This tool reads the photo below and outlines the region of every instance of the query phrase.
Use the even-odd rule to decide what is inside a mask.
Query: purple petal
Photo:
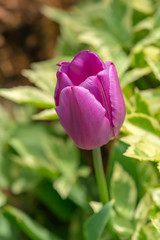
[[[63,61],[61,63],[60,61],[57,65],[56,63],[57,66],[67,65],[71,62]]]
[[[109,75],[109,86],[110,84],[109,91],[110,99],[111,103],[112,115],[112,122],[114,126],[114,130],[116,136],[119,131],[121,126],[122,126],[125,116],[126,112],[125,105],[122,93],[120,86],[119,80],[116,69],[113,63],[111,62],[107,62],[106,65],[108,67]]]
[[[101,71],[105,69],[105,65],[103,62],[96,53],[92,52],[89,52],[89,50],[86,50],[79,52],[75,57],[70,64],[67,65],[65,62],[65,68],[62,68],[64,69],[60,71],[64,71],[68,76],[70,78],[74,85],[78,85],[84,81],[84,80],[90,76],[96,75],[99,71]]]
[[[111,105],[109,93],[109,81],[108,70],[103,70],[96,75],[98,76],[93,76],[88,78],[81,84],[79,85],[89,90],[96,98],[102,105],[106,110],[106,116],[109,120],[111,124],[112,125],[113,125],[112,122],[111,109]]]
[[[112,136],[110,122],[105,116],[105,110],[102,106],[96,99],[87,89],[80,87],[67,87],[63,89],[60,95],[60,100],[59,105],[56,109],[58,115],[61,123],[67,132],[69,136],[73,139],[78,146],[83,149],[92,149],[101,146],[105,144],[109,141]]]
[[[57,83],[56,85],[54,99],[55,99],[56,107],[59,103],[59,99],[60,93],[62,90],[64,88],[68,86],[72,86],[73,85],[71,81],[65,73],[61,72],[61,67],[57,72]]]

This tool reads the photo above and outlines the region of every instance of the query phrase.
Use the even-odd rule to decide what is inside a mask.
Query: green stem
[[[109,201],[108,190],[107,186],[106,181],[104,170],[102,162],[101,152],[100,148],[96,148],[92,150],[93,156],[94,167],[99,191],[100,199],[103,204],[103,205],[107,203]],[[108,228],[114,240],[118,240],[117,236],[113,227],[112,224],[111,220],[109,218],[108,227]]]
[[[96,148],[94,149],[93,150],[93,159],[95,172],[98,186],[100,198],[102,203],[104,204],[108,202],[109,200],[107,187],[106,180],[104,172],[104,170],[102,162],[101,152],[100,148]]]

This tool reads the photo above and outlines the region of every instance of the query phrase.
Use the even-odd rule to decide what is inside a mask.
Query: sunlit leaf
[[[117,211],[120,215],[121,216],[127,219],[131,219],[133,218],[133,214],[135,207],[137,199],[137,193],[136,186],[134,181],[128,173],[124,171],[120,164],[117,162],[116,162],[114,167],[113,174],[111,179],[110,188],[111,196],[114,200],[115,198],[115,207]]]
[[[28,86],[18,86],[20,87],[15,87],[11,89],[1,89],[0,92],[0,96],[1,96],[17,103],[22,104],[27,104],[42,108],[52,108],[56,105],[54,105],[54,101],[52,97],[46,93],[36,88]]]
[[[44,110],[38,113],[33,115],[32,118],[34,120],[57,120],[58,118],[58,116],[55,110],[56,109],[47,109],[45,110]]]

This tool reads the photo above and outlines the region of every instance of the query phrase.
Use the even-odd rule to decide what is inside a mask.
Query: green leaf
[[[152,224],[150,221],[149,223],[144,226],[143,229],[144,231],[147,236],[147,240],[160,240],[160,232],[158,231],[157,230]]]
[[[111,179],[110,188],[111,196],[114,200],[115,198],[115,207],[120,216],[121,216],[127,219],[132,219],[137,199],[137,191],[135,183],[131,177],[128,173],[124,171],[120,164],[117,162],[116,162],[114,167],[113,174]]]
[[[138,222],[145,223],[149,217],[149,212],[152,206],[152,200],[150,195],[148,192],[142,197],[144,198],[141,198],[140,202],[139,202],[135,212],[135,220]]]
[[[160,89],[158,88],[154,88],[156,89],[149,89],[141,91],[141,93],[142,97],[146,100],[151,107],[151,111],[155,114],[155,113],[159,113],[160,111]]]
[[[120,239],[130,239],[134,231],[134,223],[131,221],[130,221],[127,219],[121,217],[117,214],[114,211],[112,215],[111,221],[115,230],[116,230],[117,234],[118,235]]]
[[[3,213],[11,222],[16,223],[29,238],[33,240],[60,240],[60,238],[55,235],[45,228],[33,220],[23,212],[11,206],[5,206],[7,207],[3,208]]]
[[[47,71],[42,69],[24,70],[22,72],[23,76],[24,76],[30,80],[30,82],[34,83],[36,86],[48,93],[52,96],[55,88],[56,78],[56,72],[52,67],[52,70],[47,70]]]
[[[157,120],[151,117],[141,113],[134,113],[136,114],[132,114],[128,115],[124,124],[123,127],[124,132],[128,134],[128,136],[122,138],[121,140],[130,145],[130,146],[125,153],[126,156],[131,157],[137,158],[137,159],[145,161],[159,161],[160,157],[160,150],[159,146],[160,142],[160,126]]]
[[[110,1],[107,7],[106,12],[104,18],[108,26],[109,31],[120,41],[122,46],[130,46],[130,45],[132,42],[132,36],[131,32],[132,26],[132,9],[130,4],[126,1],[118,0],[120,1],[115,0],[111,0],[113,1]],[[124,32],[123,33],[123,34],[120,33]]]
[[[66,11],[54,8],[52,8],[48,6],[43,6],[41,10],[41,11],[44,15],[50,19],[55,21],[61,24],[62,23],[71,16],[66,12]]]
[[[140,40],[137,44],[137,45],[146,46],[151,44],[155,44],[157,41],[158,40],[160,39],[160,33],[159,35],[160,28],[155,28],[157,29],[153,29],[150,33],[146,35],[147,36],[141,39],[143,40]]]
[[[158,231],[160,234],[160,215],[154,218],[151,218],[152,223],[153,225]]]
[[[156,78],[156,79],[160,81],[160,60],[155,63],[153,60],[148,57],[146,57],[146,60],[148,64],[153,72]]]
[[[45,110],[44,110],[38,113],[33,115],[32,118],[34,120],[57,120],[58,118],[58,116],[55,110],[56,109],[47,109]]]
[[[2,207],[5,203],[6,205],[7,199],[7,198],[4,193],[0,190],[0,207]]]
[[[67,199],[68,200],[63,200],[53,187],[52,183],[45,181],[40,183],[36,189],[36,195],[49,209],[61,219],[64,220],[68,220],[70,219],[73,212],[73,204]]]
[[[154,11],[154,7],[152,2],[149,0],[133,0],[132,3],[133,8],[134,8],[139,11],[143,13],[148,14],[152,13]]]
[[[11,225],[7,218],[3,215],[2,214],[1,210],[0,212],[0,239],[3,240],[15,240],[20,239],[20,235],[17,227],[12,224]]]
[[[142,228],[138,226],[131,239],[132,240],[149,240],[145,232]]]
[[[156,205],[156,206],[160,207],[160,188],[155,188],[154,190],[153,188],[152,197],[152,198],[154,202]]]
[[[16,87],[9,89],[1,89],[0,92],[0,96],[1,96],[17,103],[22,104],[27,104],[42,108],[52,108],[56,105],[54,105],[54,101],[52,97],[46,93],[36,88],[28,86],[19,86],[21,87]]]
[[[127,86],[129,84],[134,82],[138,80],[144,76],[149,74],[151,71],[149,67],[144,67],[146,68],[134,68],[134,69],[127,72],[126,72],[120,80],[121,87],[123,88]]]
[[[91,216],[87,221],[84,226],[84,230],[85,238],[87,240],[99,240],[100,237],[109,219],[109,218],[113,204],[114,203],[110,202],[103,206],[103,207],[99,212]]]
[[[143,113],[149,115],[151,115],[148,103],[142,98],[140,91],[136,88],[135,91],[135,112],[138,113]]]
[[[126,121],[124,124],[124,132],[130,134],[137,136],[144,136],[148,139],[153,141],[158,144],[160,143],[160,126],[157,120],[151,117],[144,114],[139,113],[135,113],[127,116]]]

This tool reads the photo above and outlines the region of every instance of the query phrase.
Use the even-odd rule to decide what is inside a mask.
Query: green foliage
[[[133,215],[133,213],[136,203],[137,197],[137,193],[135,184],[131,177],[124,171],[120,165],[121,164],[116,163],[114,167],[114,168],[111,181],[111,196],[114,200],[115,198],[115,207],[118,214],[127,219],[132,219]],[[123,179],[122,177],[123,175]]]
[[[19,210],[11,206],[5,206],[7,207],[3,208],[3,213],[7,218],[11,219],[11,222],[18,224],[18,226],[31,238],[29,239],[38,240],[45,240],[43,239],[50,240],[60,240],[60,238],[51,233],[46,229],[41,226],[28,217],[26,214]]]
[[[84,226],[85,239],[88,240],[98,240],[100,237],[104,229],[106,224],[107,224],[110,214],[113,203],[111,202],[107,203],[109,204],[104,205],[102,209],[97,213],[96,213],[88,219]]]
[[[14,106],[12,110],[12,118],[1,105],[0,108],[0,240],[18,240],[24,238],[28,240],[47,240],[51,239],[80,240],[84,239],[89,240],[151,240],[160,239],[160,184],[159,180],[160,160],[160,90],[159,86],[160,76],[160,5],[158,0],[133,0],[129,2],[125,0],[83,0],[68,12],[44,6],[41,11],[46,16],[59,24],[61,34],[57,42],[56,50],[57,54],[54,59],[32,64],[31,69],[23,70],[22,74],[29,79],[34,86],[20,86],[9,89],[0,89],[0,96],[19,104],[32,105],[24,108]],[[57,121],[58,117],[55,110],[54,95],[56,80],[57,63],[61,61],[71,61],[75,54],[84,49],[94,51],[105,61],[114,61],[117,68],[126,104],[126,118],[121,131],[121,141],[117,141],[110,153],[108,161],[107,176],[110,198],[115,200],[114,206],[110,203],[102,207],[100,211],[88,218],[91,213],[91,205],[95,211],[95,204],[90,202],[97,199],[97,192],[92,170],[83,159],[89,158],[89,154],[80,153],[71,140],[67,138],[65,132]],[[112,237],[109,228],[110,222],[114,227],[114,237]],[[40,120],[40,123],[30,120]],[[102,206],[96,202],[96,206]]]

